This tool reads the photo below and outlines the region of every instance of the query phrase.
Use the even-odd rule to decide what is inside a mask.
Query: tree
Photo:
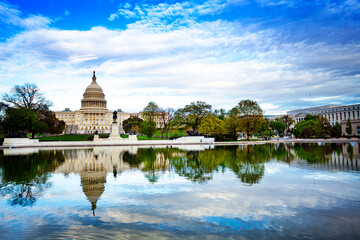
[[[137,117],[132,117],[123,121],[123,128],[125,132],[127,132],[134,131],[139,132],[141,123],[143,122],[143,120]]]
[[[11,89],[10,93],[7,93],[3,95],[3,100],[11,105],[10,106],[10,107],[17,108],[25,108],[33,110],[38,111],[42,109],[47,109],[47,111],[52,104],[52,103],[44,97],[44,95],[40,90],[35,84],[33,84],[27,83],[22,86],[16,85]]]
[[[65,122],[61,120],[57,119],[55,113],[52,111],[40,110],[39,116],[40,120],[47,124],[48,130],[48,132],[57,134],[61,134],[64,131],[65,127]]]
[[[142,116],[143,116],[145,120],[149,121],[153,121],[155,122],[156,117],[157,117],[160,110],[159,106],[154,102],[152,101],[150,102],[149,102],[147,106],[143,109]]]
[[[175,114],[175,120],[178,125],[186,127],[191,127],[195,133],[197,131],[203,117],[211,112],[211,105],[210,105],[205,102],[199,101],[195,102],[191,102],[191,104],[187,105],[183,108],[177,110]]]
[[[269,119],[264,118],[260,123],[258,126],[257,130],[255,131],[259,134],[266,137],[268,136],[272,136],[273,135],[273,131],[271,127],[272,123]]]
[[[168,108],[166,109],[160,109],[159,112],[159,117],[161,132],[161,136],[163,140],[163,136],[165,130],[166,132],[166,139],[169,139],[169,132],[174,122],[174,116],[175,112],[173,108]]]
[[[48,130],[48,126],[44,121],[40,121],[38,114],[33,110],[28,109],[24,108],[8,108],[6,111],[6,116],[4,121],[4,125],[7,132],[7,136],[17,137],[23,133],[31,132],[33,138],[36,133],[44,132]]]
[[[290,116],[288,115],[284,115],[280,118],[276,119],[276,121],[282,121],[280,122],[284,123],[285,127],[285,133],[288,133],[289,129],[290,131],[290,126],[294,123],[294,119]]]
[[[217,117],[222,120],[224,120],[226,115],[226,110],[222,108],[218,110],[216,109],[214,112],[214,113],[216,116]]]
[[[218,135],[224,133],[224,125],[223,121],[214,115],[210,114],[207,114],[202,120],[200,125],[199,127],[199,131],[204,134],[207,135]]]
[[[16,128],[20,131],[32,132],[32,136],[33,138],[35,133],[46,131],[52,133],[62,133],[65,127],[65,122],[61,121],[57,119],[54,112],[49,110],[49,107],[53,104],[43,96],[44,95],[35,84],[26,83],[24,86],[15,85],[15,87],[11,89],[10,93],[4,93],[3,100],[9,104],[9,108],[18,109],[20,111],[11,110],[11,114],[6,114],[4,118],[11,117],[12,114],[31,114],[27,118],[32,120],[27,123],[28,129],[24,129],[22,125],[26,122],[20,123],[22,122],[17,121],[10,123],[10,120],[6,120],[8,125],[12,127],[12,130],[8,131],[8,136],[11,131],[13,133],[9,135],[17,135],[13,132]],[[6,104],[2,103],[1,102],[0,107],[3,108],[7,108]],[[31,111],[21,111],[20,109],[26,109]],[[15,123],[20,125],[17,127],[14,126]],[[33,114],[36,113],[36,116]],[[31,126],[32,129],[29,128]]]
[[[143,121],[140,125],[140,133],[146,135],[148,138],[150,140],[156,131],[156,123],[153,121]]]
[[[329,136],[330,136],[331,130],[331,126],[329,121],[324,117],[320,115],[317,119],[316,121],[315,130],[316,137],[325,138]]]
[[[237,140],[237,133],[239,132],[240,128],[238,117],[236,113],[236,108],[232,108],[226,116],[224,120],[224,128],[227,135],[233,140]]]
[[[346,124],[346,134],[347,132],[349,139],[350,137],[350,136],[352,133],[352,125],[349,117]]]
[[[271,129],[266,129],[268,130],[264,131],[264,134],[262,134],[270,139],[274,134],[273,130],[270,128]]]
[[[263,112],[259,105],[258,105],[256,101],[248,100],[243,100],[236,105],[236,110],[238,117],[239,115],[239,121],[240,129],[245,132],[247,136],[247,140],[249,141],[250,135],[251,134],[256,130],[263,119]]]
[[[337,121],[335,124],[331,129],[331,137],[339,138],[341,135],[341,126]]]
[[[272,128],[276,130],[277,132],[281,134],[285,132],[284,131],[286,127],[284,123],[280,121],[275,121],[273,122],[272,123]]]
[[[316,122],[317,124],[316,118],[307,118],[310,120],[299,121],[301,122],[296,123],[293,130],[293,134],[298,138],[301,137],[310,138],[316,132],[315,128]]]

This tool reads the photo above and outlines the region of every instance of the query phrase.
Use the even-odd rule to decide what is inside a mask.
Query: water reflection
[[[0,225],[0,231],[10,240],[13,236],[8,232],[31,229],[32,233],[41,232],[37,236],[47,238],[60,235],[67,238],[103,237],[105,233],[110,238],[116,236],[133,236],[133,238],[170,238],[196,236],[202,238],[275,238],[291,236],[295,238],[321,238],[336,237],[353,238],[360,235],[358,225],[360,213],[358,184],[359,158],[359,144],[268,144],[262,145],[217,147],[213,149],[193,148],[150,148],[132,147],[41,150],[27,149],[31,152],[0,151],[0,217],[4,220]],[[44,230],[36,230],[45,228],[48,234],[43,236]],[[27,232],[25,236],[33,236]],[[330,229],[325,231],[324,226]]]
[[[17,156],[10,154],[4,157],[2,153],[0,158],[1,176],[0,194],[3,196],[11,195],[8,201],[10,205],[30,206],[35,203],[45,189],[51,187],[51,184],[46,181],[48,181],[49,173],[52,172],[64,163],[64,156],[61,152],[55,151],[47,151],[26,155]]]
[[[138,169],[142,171],[148,182],[153,184],[157,182],[162,174],[173,172],[190,181],[200,183],[206,183],[212,180],[214,173],[231,170],[242,183],[250,185],[259,183],[265,174],[265,163],[274,160],[283,162],[293,166],[305,168],[314,168],[335,171],[359,171],[359,143],[339,144],[274,144],[218,147],[214,149],[186,150],[174,148],[154,148],[120,147],[115,148],[99,147],[84,149],[72,149],[36,151],[29,149],[32,153],[27,155],[22,149],[21,155],[16,155],[16,149],[12,151],[8,149],[1,153],[0,161],[1,173],[1,183],[0,192],[2,196],[11,195],[8,201],[10,205],[30,206],[34,204],[43,191],[52,186],[48,181],[49,174],[54,173],[70,174],[74,173],[80,175],[80,183],[83,191],[88,200],[95,216],[96,204],[105,190],[107,173],[113,173],[114,178],[130,169]]]

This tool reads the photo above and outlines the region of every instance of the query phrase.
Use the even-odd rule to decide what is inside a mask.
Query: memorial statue
[[[113,114],[113,123],[116,123],[117,117],[117,111],[114,111]]]

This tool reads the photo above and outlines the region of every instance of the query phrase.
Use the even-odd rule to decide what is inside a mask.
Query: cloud
[[[285,112],[292,108],[307,107],[309,103],[306,99],[310,92],[319,104],[357,102],[360,98],[359,85],[360,43],[356,35],[357,27],[353,28],[351,41],[344,41],[350,36],[342,33],[339,27],[327,29],[335,31],[338,37],[333,40],[328,37],[314,38],[314,33],[288,32],[280,27],[265,28],[246,24],[242,22],[219,19],[198,20],[199,15],[219,14],[229,8],[246,6],[247,1],[207,1],[197,5],[192,2],[186,2],[171,4],[164,3],[155,5],[125,4],[113,16],[113,21],[124,14],[135,21],[128,24],[126,29],[110,29],[104,26],[92,28],[88,30],[65,30],[49,27],[50,18],[42,24],[43,18],[38,15],[30,15],[24,19],[23,26],[27,25],[27,31],[22,31],[0,43],[0,85],[7,86],[29,82],[35,82],[55,104],[53,109],[61,109],[68,107],[78,110],[83,91],[91,81],[92,70],[96,70],[99,84],[103,87],[109,109],[121,108],[127,111],[139,111],[151,100],[164,107],[182,107],[192,101],[201,100],[212,104],[214,108],[231,108],[242,99],[254,99],[266,110],[266,114]],[[0,6],[7,9],[5,18],[11,26],[11,20],[24,15],[18,10],[2,3]],[[281,4],[286,5],[284,1],[261,2],[264,4]]]
[[[19,27],[29,29],[34,29],[47,27],[52,21],[48,18],[40,15],[32,15],[32,14],[27,17],[24,17],[21,11],[20,11],[14,7],[4,2],[0,2],[0,21],[5,23],[8,24]]]

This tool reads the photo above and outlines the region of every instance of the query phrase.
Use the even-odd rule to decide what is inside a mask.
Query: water
[[[184,146],[180,148],[148,148],[126,147],[42,150],[32,149],[13,149],[0,152],[0,239],[49,239],[53,238],[96,239],[100,238],[115,239],[360,239],[360,152],[358,143],[345,144],[291,144],[217,147],[213,149],[197,146]]]

